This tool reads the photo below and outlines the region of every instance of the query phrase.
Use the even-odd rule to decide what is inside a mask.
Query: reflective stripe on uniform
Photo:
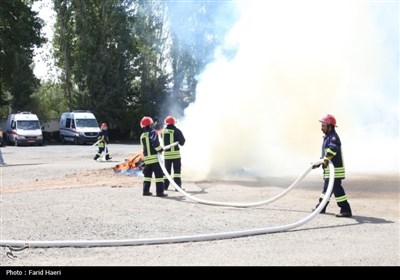
[[[153,178],[149,177],[144,177],[144,181],[147,182],[151,182],[151,179]]]
[[[177,149],[176,146],[174,146],[169,149],[165,151],[164,152],[164,158],[167,159],[177,159],[181,158],[180,152],[181,151]],[[175,131],[174,130],[165,128],[162,132],[162,138],[164,139],[164,143],[166,146],[166,143],[170,144],[174,143],[174,135]],[[166,142],[167,136],[169,141],[167,141]]]
[[[325,155],[331,155],[335,156],[337,153],[329,148],[328,148],[326,149],[325,150]]]
[[[347,197],[345,194],[344,196],[336,197],[336,201],[337,203],[347,201]]]
[[[181,178],[181,174],[180,173],[176,173],[175,175],[175,173],[170,176],[173,178]],[[165,179],[163,180],[167,180],[167,177],[166,176],[162,177]]]
[[[164,154],[164,158],[167,159],[177,159],[181,158],[180,153],[179,151],[175,151],[171,152],[165,151]]]
[[[141,136],[141,142],[143,145],[143,141],[146,147],[146,151],[147,153],[148,154],[144,155],[144,163],[146,164],[150,164],[157,163],[158,161],[157,154],[151,154],[150,143],[149,134],[148,132],[144,132]],[[158,147],[159,149],[161,148],[159,147]]]
[[[99,143],[98,141],[98,147],[100,148],[104,148],[105,146],[105,142],[104,135],[103,135],[99,137],[98,138]]]
[[[159,178],[155,178],[155,182],[157,183],[164,182],[164,181],[163,177]]]
[[[335,178],[337,179],[341,179],[345,178],[345,168],[343,167],[336,167],[334,168],[335,172]],[[324,179],[329,179],[330,175],[330,173],[329,168],[325,168],[324,171]]]

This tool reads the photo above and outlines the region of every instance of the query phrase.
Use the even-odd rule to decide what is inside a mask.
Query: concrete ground
[[[168,198],[142,197],[142,178],[115,174],[111,168],[140,149],[138,145],[110,144],[113,162],[93,162],[95,150],[92,146],[54,145],[38,147],[11,147],[1,148],[7,165],[0,168],[1,190],[1,240],[47,241],[54,240],[114,240],[184,236],[259,229],[294,223],[309,215],[319,196],[322,184],[320,172],[313,172],[284,197],[270,204],[252,208],[242,208],[211,206],[193,202],[178,192],[168,191]],[[154,245],[103,247],[31,248],[6,255],[10,250],[5,247],[0,247],[0,263],[1,267],[35,266],[295,266],[400,266],[399,201],[399,174],[373,174],[365,175],[349,173],[344,183],[353,211],[353,218],[337,218],[333,215],[339,210],[335,203],[330,204],[326,214],[321,214],[307,224],[285,232],[263,234],[230,239]],[[293,182],[295,178],[263,178],[253,182],[236,180],[193,182],[184,177],[183,184],[188,193],[202,199],[237,202],[251,202],[265,200],[276,195]],[[154,193],[154,182],[151,188]]]

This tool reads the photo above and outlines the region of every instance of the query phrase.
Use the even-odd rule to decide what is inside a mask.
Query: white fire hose
[[[199,203],[204,204],[219,206],[223,206],[240,207],[244,208],[249,207],[253,207],[268,204],[274,201],[288,193],[292,189],[304,178],[305,178],[312,169],[312,165],[300,176],[287,188],[282,192],[274,197],[267,200],[256,202],[249,203],[231,202],[227,202],[213,201],[197,198],[191,195],[186,192],[176,184],[171,176],[168,172],[165,167],[163,158],[159,152],[158,156],[159,162],[164,174],[177,191],[178,191],[188,198]],[[168,145],[170,146],[174,144]]]
[[[285,225],[237,231],[193,235],[185,236],[151,238],[112,240],[62,240],[46,241],[0,240],[0,246],[9,248],[15,251],[19,250],[18,248],[38,247],[36,248],[51,247],[95,247],[118,246],[129,246],[142,245],[159,244],[202,241],[233,238],[277,232],[287,231],[300,226],[312,220],[326,205],[332,193],[334,182],[334,166],[330,160],[329,165],[330,174],[328,186],[325,196],[319,205],[314,211],[304,218],[296,222]],[[305,177],[310,172],[311,167],[310,167],[297,181]],[[322,161],[319,161],[314,164],[322,163]]]

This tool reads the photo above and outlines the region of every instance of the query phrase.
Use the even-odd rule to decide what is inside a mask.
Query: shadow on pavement
[[[395,222],[391,221],[385,219],[373,217],[357,216],[352,215],[354,216],[351,218],[357,221],[357,222],[361,224],[365,223],[380,224],[390,223],[394,223]]]

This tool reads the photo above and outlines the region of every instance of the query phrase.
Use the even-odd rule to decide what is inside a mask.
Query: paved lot
[[[11,147],[1,148],[8,165],[0,168],[1,182],[1,240],[113,240],[168,237],[236,231],[277,226],[293,223],[307,216],[318,198],[321,186],[320,173],[313,173],[286,196],[271,204],[253,208],[218,207],[194,203],[176,191],[168,191],[169,198],[145,197],[141,195],[142,178],[114,174],[112,167],[140,149],[138,145],[110,144],[110,150],[114,162],[93,162],[93,157],[96,149],[90,146],[56,145],[37,147]],[[0,248],[0,266],[325,266],[400,266],[399,213],[399,175],[369,175],[351,174],[345,184],[355,217],[348,219],[340,219],[333,217],[338,208],[333,202],[329,205],[328,214],[318,216],[310,222],[291,231],[211,241],[137,246],[77,248],[31,248],[15,253],[15,260],[6,256],[7,248]],[[245,202],[265,200],[277,194],[292,183],[294,178],[265,178],[260,181],[210,181],[196,182],[184,177],[184,185],[188,193],[197,197],[211,200]]]

